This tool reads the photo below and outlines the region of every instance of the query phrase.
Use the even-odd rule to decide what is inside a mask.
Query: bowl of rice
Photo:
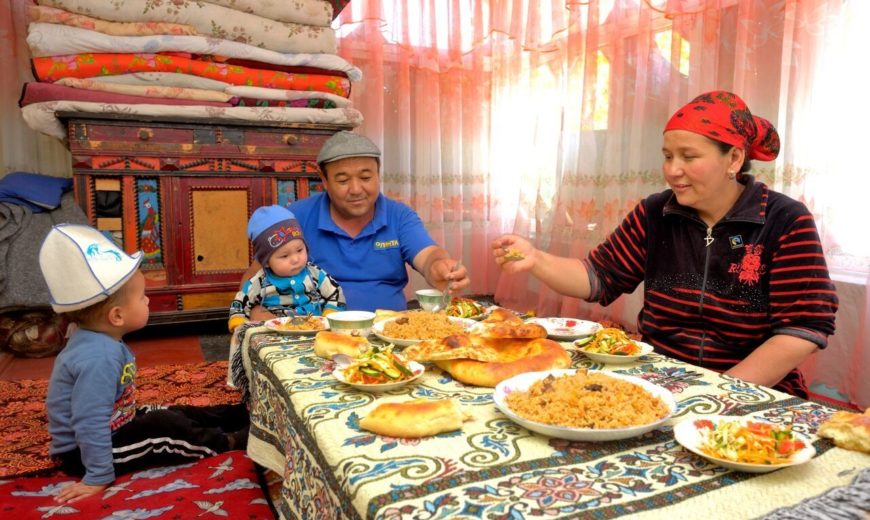
[[[641,435],[662,426],[676,412],[676,403],[668,390],[640,378],[609,372],[580,369],[562,369],[521,374],[497,384],[493,397],[496,407],[513,421],[530,430],[547,436],[578,441],[607,441],[625,439]]]

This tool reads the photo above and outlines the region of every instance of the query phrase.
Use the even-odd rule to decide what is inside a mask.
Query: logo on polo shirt
[[[399,242],[396,238],[392,240],[384,241],[375,241],[374,246],[376,250],[382,250],[395,248],[399,248]]]

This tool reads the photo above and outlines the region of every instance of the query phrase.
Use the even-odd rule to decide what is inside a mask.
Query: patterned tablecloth
[[[600,443],[566,441],[532,433],[503,416],[493,404],[492,389],[464,386],[432,365],[418,382],[380,395],[357,391],[333,379],[333,363],[314,356],[311,339],[277,335],[262,327],[246,329],[240,355],[250,382],[252,424],[248,452],[255,461],[284,476],[282,498],[276,505],[283,518],[469,518],[506,519],[572,517],[611,518],[627,514],[637,518],[680,518],[702,514],[707,519],[756,517],[851,483],[861,469],[870,466],[870,456],[833,447],[831,443],[814,435],[820,423],[834,411],[830,408],[750,384],[653,353],[632,364],[603,366],[572,350],[573,366],[608,370],[640,377],[671,390],[679,409],[665,427],[633,439]],[[710,463],[684,449],[673,438],[672,425],[687,418],[716,414],[750,415],[779,423],[793,423],[795,430],[812,436],[818,455],[808,463],[761,475],[731,471]],[[454,398],[475,416],[458,431],[416,440],[382,437],[361,429],[358,421],[381,401],[417,398]]]

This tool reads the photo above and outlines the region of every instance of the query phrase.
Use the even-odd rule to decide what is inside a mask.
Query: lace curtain
[[[865,7],[840,0],[698,0],[480,1],[476,0],[354,2],[340,15],[341,53],[364,70],[366,77],[352,96],[367,118],[361,131],[378,140],[385,150],[384,180],[387,193],[415,206],[427,222],[474,265],[475,288],[490,291],[496,278],[478,249],[454,233],[471,226],[473,243],[506,230],[535,237],[539,245],[555,253],[580,255],[603,238],[641,197],[665,187],[660,174],[661,129],[671,112],[705,90],[726,89],[740,93],[754,111],[778,124],[785,144],[779,161],[757,165],[756,176],[816,209],[834,268],[866,274],[870,255],[866,241],[849,241],[848,210],[824,189],[835,174],[843,187],[856,173],[843,165],[851,156],[828,153],[843,136],[826,130],[837,116],[854,108],[856,97],[838,96],[839,86],[856,72],[848,63],[849,52],[860,58],[853,41],[862,36],[856,26]],[[562,301],[524,280],[501,281],[498,292],[506,299],[553,313],[575,304]]]

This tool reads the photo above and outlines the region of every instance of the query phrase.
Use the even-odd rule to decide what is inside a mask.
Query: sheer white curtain
[[[782,164],[778,163],[776,179],[783,191],[806,202],[816,215],[830,268],[836,279],[841,304],[837,319],[837,333],[831,338],[827,352],[813,358],[802,367],[809,380],[835,390],[844,399],[864,407],[870,406],[870,384],[864,374],[870,365],[870,292],[870,242],[866,233],[867,168],[862,165],[867,141],[865,127],[870,118],[870,104],[864,102],[870,79],[870,68],[865,65],[870,47],[870,2],[817,0],[800,3],[794,11],[794,26],[807,29],[794,31],[791,59],[802,66],[789,69],[790,76],[781,94],[781,103],[784,107],[781,125],[788,129],[787,146]]]
[[[807,203],[817,215],[833,269],[851,268],[863,285],[867,270],[867,240],[848,227],[857,220],[837,202],[838,193],[864,184],[860,139],[868,105],[841,85],[864,89],[866,72],[867,2],[836,0],[509,0],[497,2],[482,0],[353,1],[340,18],[341,54],[362,68],[366,77],[351,97],[367,118],[361,130],[384,147],[384,191],[415,206],[438,240],[470,266],[474,292],[493,292],[502,304],[547,315],[567,315],[616,320],[632,327],[640,304],[639,294],[625,296],[607,309],[557,295],[528,278],[501,276],[489,255],[488,242],[505,230],[534,238],[539,247],[558,254],[581,257],[608,234],[639,199],[664,187],[660,171],[661,130],[670,114],[698,93],[715,89],[733,90],[746,100],[753,111],[775,122],[781,133],[784,151],[775,163],[756,163],[759,179]],[[839,317],[839,332],[820,362],[843,363],[837,356],[867,351],[865,295],[861,292],[858,319]],[[859,383],[843,390],[854,401]],[[851,290],[842,303],[852,309]],[[850,208],[866,205],[860,198]]]

